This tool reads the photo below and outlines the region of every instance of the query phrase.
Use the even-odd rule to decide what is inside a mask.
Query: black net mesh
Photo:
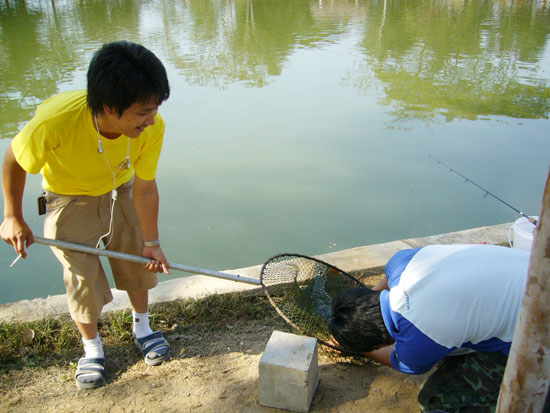
[[[332,299],[349,288],[364,287],[361,283],[345,272],[331,265],[310,257],[293,254],[281,254],[270,259],[263,267],[261,273],[262,285],[273,306],[284,319],[300,332],[318,338],[324,345],[329,340],[330,336],[328,325],[332,311]]]

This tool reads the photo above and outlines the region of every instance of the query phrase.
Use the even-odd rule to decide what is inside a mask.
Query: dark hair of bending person
[[[334,298],[332,305],[333,307],[333,314],[329,323],[329,330],[335,340],[341,345],[343,349],[351,352],[360,353],[369,352],[376,349],[393,343],[393,340],[386,328],[380,308],[380,292],[365,288],[353,288]]]

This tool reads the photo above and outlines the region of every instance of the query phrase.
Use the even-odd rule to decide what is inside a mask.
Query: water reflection
[[[268,0],[181,2],[162,7],[163,34],[169,48],[168,56],[190,84],[214,86],[223,88],[232,83],[239,82],[252,87],[261,87],[273,81],[273,77],[281,74],[290,54],[298,47],[313,46],[333,35],[341,32],[342,22],[333,20],[323,25],[312,16],[312,4],[308,1],[275,2]]]
[[[354,84],[367,92],[371,83],[365,82],[372,71],[384,89],[382,104],[391,105],[394,118],[403,122],[413,118],[432,120],[442,115],[447,122],[457,118],[472,119],[492,115],[516,118],[547,118],[550,111],[550,80],[538,76],[533,66],[542,60],[547,49],[550,30],[549,12],[541,9],[540,2],[530,1],[515,2],[431,1],[408,2],[400,1],[371,2],[364,24],[364,38],[361,44],[366,58],[363,65],[353,77]]]
[[[70,81],[76,70],[85,70],[90,52],[103,42],[123,38],[157,45],[188,84],[223,88],[236,83],[252,87],[261,87],[271,83],[282,73],[295,49],[307,47],[314,48],[342,40],[356,32],[361,53],[346,80],[365,93],[382,91],[379,103],[390,107],[394,120],[403,122],[412,119],[434,120],[473,119],[493,115],[515,118],[547,118],[550,111],[550,82],[537,72],[537,65],[548,51],[548,36],[550,32],[550,13],[537,1],[510,2],[506,1],[416,1],[385,0],[313,2],[306,0],[275,2],[267,0],[155,1],[144,2],[108,1],[58,2],[13,0],[0,3],[0,88],[0,133],[2,137],[12,137],[24,121],[29,119],[36,104],[57,92],[59,83]]]
[[[56,82],[59,78],[59,73],[51,74],[47,66],[42,65],[45,59],[40,59],[45,56],[36,55],[32,54],[41,48],[37,33],[40,25],[44,17],[42,13],[28,8],[24,2],[18,2],[12,6],[10,3],[4,4],[0,15],[1,39],[0,68],[2,75],[0,79],[0,89],[2,93],[0,101],[0,130],[2,137],[13,134],[19,123],[28,120],[32,111],[39,100],[47,97],[56,91]],[[26,30],[20,30],[23,26]]]

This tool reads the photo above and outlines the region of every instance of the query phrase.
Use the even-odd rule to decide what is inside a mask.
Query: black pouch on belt
[[[46,214],[46,194],[45,192],[40,196],[39,196],[37,200],[38,202],[38,213],[39,215],[43,215]]]

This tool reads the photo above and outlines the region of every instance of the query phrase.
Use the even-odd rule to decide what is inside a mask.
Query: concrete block
[[[274,331],[260,360],[259,367],[259,404],[266,406],[298,412],[308,412],[319,381],[318,370],[318,347],[316,338],[295,335],[278,331]]]

